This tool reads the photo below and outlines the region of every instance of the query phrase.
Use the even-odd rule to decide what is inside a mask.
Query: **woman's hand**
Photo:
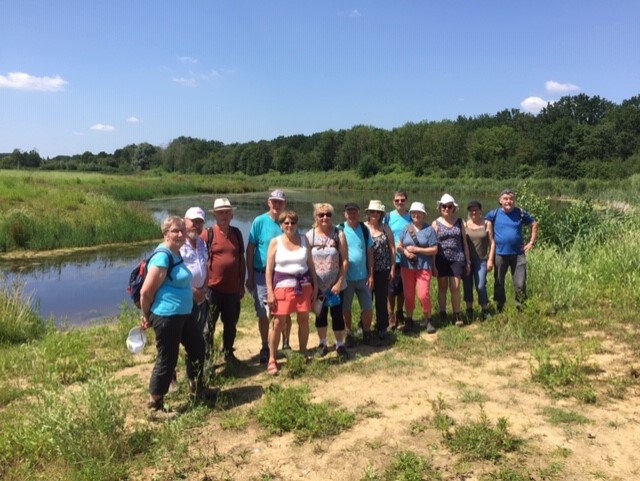
[[[267,294],[267,303],[272,309],[275,304],[275,298],[273,290],[269,290]]]
[[[468,261],[465,265],[465,276],[469,276],[469,275],[471,272],[471,263],[469,262]]]
[[[493,261],[488,261],[487,264],[487,271],[489,272],[493,270],[494,264],[493,266]]]
[[[331,292],[335,295],[339,295],[341,291],[342,283],[343,282],[337,281],[331,288]]]
[[[140,328],[143,330],[145,330],[151,327],[150,321],[149,320],[147,315],[146,317],[143,313],[141,316],[140,323]]]

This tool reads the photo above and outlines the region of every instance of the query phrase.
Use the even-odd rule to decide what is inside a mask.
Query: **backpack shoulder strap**
[[[370,233],[369,229],[363,222],[359,222],[359,224],[362,230],[364,239],[365,247],[368,245],[370,237]]]
[[[498,209],[494,209],[489,212],[490,213],[486,216],[486,220],[494,224],[497,217],[497,213]]]
[[[177,262],[175,262],[173,256],[172,252],[168,249],[164,247],[158,247],[152,254],[147,261],[147,264],[152,257],[159,252],[163,252],[167,254],[169,264],[167,270],[167,277],[172,281],[171,273],[174,267],[184,262],[182,258]]]
[[[390,220],[390,212],[387,212],[383,217],[383,224],[388,225]]]

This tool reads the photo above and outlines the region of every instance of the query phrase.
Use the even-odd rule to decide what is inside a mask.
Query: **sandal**
[[[274,359],[273,361],[269,361],[267,369],[268,374],[272,375],[273,376],[277,375],[278,371],[278,365],[276,361]]]

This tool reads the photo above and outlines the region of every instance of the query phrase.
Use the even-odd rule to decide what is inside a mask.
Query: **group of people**
[[[451,195],[445,193],[437,203],[438,218],[429,225],[425,205],[421,202],[408,203],[408,194],[401,190],[394,193],[394,209],[388,213],[381,200],[371,200],[365,210],[366,222],[361,221],[360,206],[352,201],[344,205],[344,221],[334,223],[335,209],[330,203],[315,203],[313,228],[304,233],[298,229],[298,213],[288,209],[285,192],[275,189],[267,199],[268,210],[254,219],[246,247],[239,229],[231,225],[234,209],[227,198],[216,198],[212,211],[216,224],[204,230],[205,214],[200,207],[191,207],[183,217],[169,216],[162,224],[163,242],[157,247],[167,254],[152,256],[141,292],[142,327],[155,329],[158,354],[150,382],[149,408],[161,409],[176,368],[179,346],[182,342],[187,354],[187,375],[193,395],[207,397],[214,393],[203,384],[204,365],[211,352],[216,323],[220,317],[223,325],[222,348],[226,362],[238,362],[233,351],[241,301],[246,289],[252,293],[262,345],[258,355],[259,362],[267,365],[267,373],[278,374],[277,354],[281,339],[283,350],[290,349],[291,315],[296,314],[298,326],[298,348],[307,356],[310,312],[315,311],[315,324],[319,340],[315,355],[324,356],[329,353],[327,338],[329,313],[336,342],[335,352],[342,361],[349,358],[348,349],[356,345],[352,305],[356,296],[361,309],[358,324],[364,344],[376,346],[399,326],[406,335],[416,331],[416,295],[420,302],[427,333],[435,333],[438,327],[448,322],[446,294],[450,293],[454,324],[463,326],[461,289],[463,285],[467,321],[473,318],[474,285],[483,318],[490,315],[486,284],[488,271],[495,269],[494,300],[500,313],[506,303],[505,278],[510,268],[519,308],[526,297],[526,254],[536,242],[539,225],[529,213],[515,206],[515,192],[506,188],[499,196],[499,207],[484,215],[479,201],[469,201],[466,221],[457,216],[459,206]],[[432,277],[437,278],[439,317],[433,320],[430,288]],[[532,226],[528,244],[523,241],[524,225]]]

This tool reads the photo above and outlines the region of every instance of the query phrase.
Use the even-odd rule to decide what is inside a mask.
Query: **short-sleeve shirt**
[[[209,270],[208,286],[215,291],[224,294],[239,294],[244,292],[243,280],[241,277],[240,266],[244,247],[234,228],[229,227],[227,236],[222,232],[217,224],[212,227],[214,233],[212,243],[209,254],[211,257],[211,261],[208,266]],[[202,238],[208,237],[208,232],[205,230],[202,234]]]
[[[522,234],[522,225],[531,225],[535,220],[528,212],[515,207],[511,212],[507,213],[500,208],[495,210],[495,219],[492,211],[484,218],[493,223],[493,228],[497,255],[519,255],[524,253],[524,244]]]
[[[367,250],[373,246],[370,234],[366,246],[364,236],[362,229],[364,227],[360,224],[354,229],[345,222],[344,231],[348,248],[349,267],[347,272],[346,281],[359,281],[368,278],[367,259]]]
[[[198,289],[203,287],[207,276],[207,266],[208,256],[205,242],[200,237],[196,237],[196,245],[195,249],[187,239],[180,250],[184,263],[192,274],[191,285],[194,288]]]
[[[395,210],[391,212],[390,211],[388,224],[392,231],[394,235],[394,239],[398,239],[401,233],[406,226],[411,223],[410,213],[408,211],[405,215],[401,215]],[[396,264],[401,263],[401,254],[396,252],[396,256],[395,260]]]
[[[412,246],[416,246],[416,244],[409,232],[409,228],[413,228],[419,244],[418,247],[431,247],[437,245],[437,239],[435,231],[431,225],[426,224],[419,230],[414,227],[416,226],[412,224],[405,227],[400,234],[399,239],[404,247]],[[401,266],[411,269],[427,270],[432,268],[432,255],[417,254],[417,263],[410,263],[405,255],[401,257]]]
[[[334,285],[338,278],[341,266],[339,247],[339,231],[333,231],[330,236],[326,236],[320,233],[316,233],[314,227],[306,233],[306,237],[311,248],[311,253],[318,281],[320,292],[324,293]]]
[[[156,293],[151,308],[151,312],[159,316],[166,317],[176,315],[182,315],[191,313],[193,308],[193,295],[191,285],[191,280],[192,274],[183,262],[181,262],[181,256],[166,251],[166,247],[161,243],[157,248],[163,248],[163,252],[154,255],[149,262],[147,266],[156,266],[167,270],[169,266],[169,255],[173,255],[174,266],[171,272],[171,279],[167,275]]]
[[[283,232],[279,223],[275,220],[271,218],[268,212],[267,212],[255,218],[252,224],[248,242],[254,245],[256,249],[254,255],[253,266],[254,270],[262,271],[266,270],[267,257],[269,245],[272,239],[282,234]]]

